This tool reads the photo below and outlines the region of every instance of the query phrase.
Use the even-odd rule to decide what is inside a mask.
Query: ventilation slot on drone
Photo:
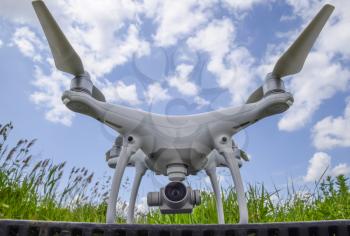
[[[244,123],[243,123],[237,126],[233,127],[234,129],[238,129],[243,127],[249,124],[251,122],[249,121]]]
[[[122,128],[122,126],[115,124],[112,123],[108,121],[105,121],[103,122],[110,126],[120,129]]]

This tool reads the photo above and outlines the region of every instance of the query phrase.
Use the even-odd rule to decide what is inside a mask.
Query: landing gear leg
[[[218,219],[218,223],[221,224],[225,224],[224,218],[223,203],[222,205],[221,192],[219,186],[218,180],[216,172],[216,167],[212,167],[212,168],[206,170],[207,175],[209,176],[216,199],[216,204]]]
[[[239,169],[239,163],[237,158],[240,154],[238,149],[233,149],[232,147],[232,143],[231,139],[227,137],[223,137],[220,141],[216,143],[216,147],[219,153],[223,155],[225,159],[232,176],[237,195],[239,210],[240,217],[239,224],[247,224],[248,222],[248,211],[247,204],[244,191],[244,188],[241,176]]]
[[[142,178],[144,175],[146,171],[146,168],[142,162],[136,162],[135,165],[135,175],[132,188],[129,204],[127,216],[127,224],[133,224],[134,222],[134,216],[135,206],[137,195]]]
[[[136,147],[134,147],[134,145],[128,143],[128,139],[124,138],[122,147],[118,160],[113,177],[109,200],[108,203],[106,218],[106,222],[109,223],[115,223],[116,215],[116,205],[120,187],[123,175],[126,167],[129,161],[130,157],[135,151]]]

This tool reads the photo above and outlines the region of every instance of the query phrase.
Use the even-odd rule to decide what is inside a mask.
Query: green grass
[[[18,141],[12,148],[8,143],[8,138],[13,128],[11,124],[0,125],[0,218],[9,219],[49,220],[60,221],[95,222],[105,222],[106,203],[110,182],[110,178],[95,181],[93,173],[83,168],[74,168],[67,171],[65,163],[54,164],[48,159],[37,161],[33,160],[30,150],[36,141],[23,139]],[[349,180],[343,176],[339,176],[335,178],[327,177],[314,185],[312,189],[304,188],[297,192],[292,186],[270,192],[262,184],[248,186],[246,194],[248,201],[249,214],[250,222],[271,222],[350,219],[350,201]],[[202,194],[202,204],[194,209],[193,214],[171,215],[162,215],[157,211],[152,211],[146,214],[138,213],[137,218],[138,223],[157,224],[210,224],[217,223],[215,200],[213,194],[205,190]],[[233,188],[223,190],[223,200],[225,212],[225,222],[230,223],[238,223],[238,207],[236,199],[236,194]],[[126,204],[122,202],[120,212],[125,212]],[[125,222],[125,218],[119,217],[117,222]],[[68,181],[62,180],[68,177]]]

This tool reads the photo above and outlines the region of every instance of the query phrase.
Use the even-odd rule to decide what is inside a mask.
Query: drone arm
[[[231,107],[209,113],[209,116],[215,117],[215,120],[211,129],[215,135],[224,133],[231,136],[243,129],[249,126],[266,117],[281,113],[287,110],[293,103],[293,97],[290,93],[286,92],[272,93],[266,96],[262,99],[257,102],[252,103],[243,105],[238,107]]]
[[[142,178],[144,175],[147,169],[143,162],[136,162],[135,165],[135,175],[132,188],[129,204],[127,215],[127,224],[133,224],[134,222],[134,214],[135,206],[137,195]]]
[[[220,190],[217,176],[216,171],[216,167],[213,167],[205,170],[210,179],[214,193],[215,193],[216,200],[216,204],[218,219],[219,224],[225,224],[223,207],[221,195],[221,191]]]
[[[129,161],[130,157],[138,148],[139,147],[135,144],[129,144],[127,138],[124,137],[123,144],[113,177],[109,200],[108,203],[106,218],[107,223],[113,223],[115,222],[116,212],[116,205],[119,191],[123,175],[126,167]]]
[[[221,140],[216,143],[216,147],[219,153],[221,153],[224,157],[226,161],[227,165],[230,170],[233,180],[237,195],[239,209],[240,219],[239,224],[247,224],[248,222],[248,212],[247,205],[245,197],[244,188],[242,180],[239,169],[239,165],[238,160],[236,157],[239,153],[239,149],[235,148],[233,151],[232,147],[232,144],[231,139],[227,138],[228,137],[223,137],[222,140]]]
[[[71,110],[91,117],[105,124],[113,129],[119,133],[124,134],[128,133],[136,127],[141,122],[145,115],[145,113],[141,111],[134,109],[118,105],[111,104],[104,102],[98,100],[86,93],[82,91],[74,91],[70,90],[64,92],[62,96],[62,100],[65,105]]]

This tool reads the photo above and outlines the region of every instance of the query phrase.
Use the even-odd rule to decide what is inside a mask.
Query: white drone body
[[[120,134],[118,140],[120,150],[114,155],[109,155],[107,160],[110,167],[115,168],[107,211],[107,223],[114,223],[116,215],[116,203],[124,171],[127,166],[134,166],[136,171],[131,193],[127,218],[127,223],[133,223],[135,202],[142,177],[148,169],[158,174],[168,176],[170,181],[181,182],[189,175],[195,175],[204,169],[210,178],[216,198],[218,218],[220,224],[224,224],[224,216],[218,180],[216,174],[216,167],[223,166],[228,167],[232,176],[238,199],[240,219],[239,223],[248,223],[248,214],[243,185],[239,169],[242,157],[241,152],[232,140],[232,136],[243,129],[266,117],[286,111],[293,103],[293,98],[291,94],[285,91],[281,77],[297,73],[302,69],[307,56],[320,32],[334,9],[332,5],[325,5],[292,45],[277,62],[272,72],[267,75],[264,85],[257,89],[249,98],[246,103],[238,107],[223,109],[199,114],[180,116],[161,115],[107,103],[103,95],[92,83],[87,72],[86,73],[80,58],[68,41],[48,10],[43,1],[35,0],[33,5],[49,43],[57,68],[75,76],[71,84],[71,89],[63,94],[62,101],[70,110],[87,115],[110,127]]]

